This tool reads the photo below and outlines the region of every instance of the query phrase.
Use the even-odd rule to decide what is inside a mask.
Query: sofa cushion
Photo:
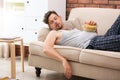
[[[109,68],[116,69],[120,70],[120,52],[105,51],[96,50],[84,49],[81,51],[81,53],[79,57],[79,62],[87,64],[91,64],[92,65],[105,67]]]
[[[78,62],[79,61],[79,57],[81,50],[80,48],[77,48],[65,46],[61,46],[55,45],[54,47],[58,52],[69,60],[76,61]],[[29,46],[30,44],[29,48],[30,54],[32,54],[40,56],[47,57],[43,52],[43,47],[44,43],[41,41],[34,41],[30,42]]]

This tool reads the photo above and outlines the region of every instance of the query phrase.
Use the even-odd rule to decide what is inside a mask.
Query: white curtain
[[[0,58],[8,58],[9,56],[9,47],[8,43],[2,43],[1,41],[0,46]]]

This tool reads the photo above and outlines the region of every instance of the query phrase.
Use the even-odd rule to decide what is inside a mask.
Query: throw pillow
[[[81,29],[81,26],[79,18],[73,18],[71,21],[72,24],[75,28],[80,29]]]
[[[64,21],[64,23],[65,29],[69,30],[74,28],[73,23],[72,25],[71,21]]]
[[[70,20],[64,21],[64,25],[66,26],[66,29],[73,29],[75,28],[79,29],[83,29],[81,27],[79,18],[75,18]]]
[[[50,31],[50,29],[48,28],[41,28],[38,32],[38,40],[40,41],[44,41],[47,35]]]

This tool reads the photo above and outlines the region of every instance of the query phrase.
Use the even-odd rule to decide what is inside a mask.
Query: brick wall
[[[21,55],[20,52],[20,45],[15,45],[15,52],[16,56],[20,56]],[[29,47],[28,46],[24,46],[24,56],[27,57],[28,57],[29,53]]]
[[[92,7],[105,8],[111,8],[120,9],[120,0],[65,0],[67,1],[66,8],[66,20],[68,17],[71,9],[77,7]]]

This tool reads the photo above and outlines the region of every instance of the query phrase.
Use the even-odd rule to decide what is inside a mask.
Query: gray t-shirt
[[[82,48],[86,48],[89,44],[90,40],[97,35],[95,32],[91,32],[81,31],[77,29],[74,29],[70,31],[64,30],[62,30],[62,38],[60,42],[59,41],[59,45],[69,46]]]

